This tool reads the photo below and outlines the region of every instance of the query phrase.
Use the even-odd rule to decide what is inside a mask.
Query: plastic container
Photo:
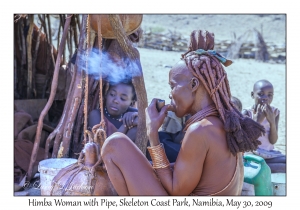
[[[40,173],[40,185],[41,195],[50,195],[51,189],[51,183],[53,179],[61,169],[78,161],[76,160],[78,159],[68,158],[49,158],[51,159],[46,159],[39,162],[38,169],[38,170]]]
[[[273,195],[273,188],[271,180],[271,171],[269,167],[266,163],[264,159],[262,157],[250,154],[245,154],[244,157],[244,182],[255,185],[254,186],[255,194],[257,196],[268,196]]]
[[[280,196],[286,196],[286,173],[272,173],[271,175],[271,179],[273,187],[273,195]]]
[[[255,196],[255,189],[253,184],[248,184],[250,183],[243,182],[242,192],[241,195],[244,196]]]

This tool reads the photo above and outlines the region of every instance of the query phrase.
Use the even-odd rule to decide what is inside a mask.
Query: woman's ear
[[[198,79],[194,77],[195,78],[192,78],[191,82],[191,86],[192,92],[196,91],[198,88],[200,84],[199,79]]]

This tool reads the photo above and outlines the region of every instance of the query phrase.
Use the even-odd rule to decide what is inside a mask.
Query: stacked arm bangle
[[[167,158],[164,148],[162,143],[160,143],[160,144],[156,146],[148,147],[147,148],[152,159],[153,167],[154,169],[165,168],[169,167],[170,164],[168,159]]]

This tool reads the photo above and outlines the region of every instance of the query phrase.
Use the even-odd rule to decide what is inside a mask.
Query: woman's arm
[[[125,113],[122,119],[123,123],[121,127],[119,128],[119,132],[126,134],[134,143],[136,139],[137,126],[138,122],[138,112],[128,112],[126,113]]]
[[[170,166],[166,165],[167,161],[163,161],[162,164],[155,164],[161,161],[156,162],[155,159],[156,159],[154,155],[162,155],[166,158],[165,151],[161,154],[157,154],[153,149],[159,147],[160,141],[159,142],[158,130],[162,123],[167,113],[168,109],[172,108],[168,105],[163,107],[159,113],[155,107],[156,101],[154,98],[146,110],[146,118],[147,134],[149,138],[150,144],[152,148],[150,154],[152,153],[151,157],[156,171],[163,186],[165,188],[169,195],[189,195],[196,187],[200,180],[204,163],[208,149],[206,142],[206,130],[203,130],[199,122],[194,124],[189,127],[183,139],[182,145],[176,161],[174,166],[174,170],[172,171]],[[156,168],[158,167],[164,167],[162,168]]]
[[[123,123],[118,130],[118,132],[120,132],[126,134],[128,130],[129,129],[125,126],[124,125]]]
[[[173,172],[170,167],[161,169],[156,169],[157,174],[162,184],[170,196],[171,195],[189,195],[196,187],[200,180],[204,163],[208,149],[206,142],[206,132],[203,128],[199,127],[199,123],[192,124],[187,131],[183,140],[181,148],[174,166]]]

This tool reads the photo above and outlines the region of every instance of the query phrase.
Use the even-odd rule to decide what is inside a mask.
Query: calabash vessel
[[[98,144],[93,142],[88,142],[85,146],[80,155],[77,162],[66,167],[60,170],[58,174],[53,178],[51,187],[51,191],[50,195],[56,195],[63,196],[61,195],[82,196],[95,196],[106,195],[113,196],[117,194],[110,180],[106,171],[100,155],[100,150]]]
[[[101,33],[103,38],[110,39],[115,39],[116,37],[112,27],[109,20],[109,16],[108,14],[106,15],[103,14],[99,15],[90,15],[91,27],[94,31],[98,32],[98,26],[97,22],[99,17],[100,17],[101,27]],[[143,16],[144,15],[138,14],[121,14],[123,15],[119,15],[122,25],[127,35],[129,35],[135,32],[140,26],[142,22]]]

